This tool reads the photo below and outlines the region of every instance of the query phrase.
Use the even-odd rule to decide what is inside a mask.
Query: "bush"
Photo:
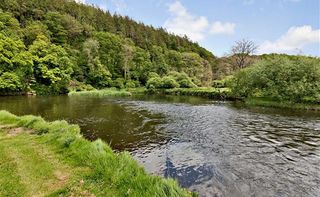
[[[69,91],[77,91],[75,92],[82,91],[91,91],[96,89],[89,84],[86,84],[82,82],[74,81],[70,81],[69,84]]]
[[[161,81],[162,81],[161,88],[170,89],[174,88],[178,88],[179,86],[179,85],[175,80],[173,77],[167,76],[165,77],[163,77]]]
[[[149,89],[154,89],[161,88],[162,86],[162,79],[159,77],[152,77],[154,78],[150,78],[147,82],[146,87]]]
[[[119,89],[124,89],[125,87],[124,82],[125,84],[125,80],[122,78],[118,78],[112,82],[112,87],[115,87]]]
[[[195,85],[187,74],[183,72],[181,73],[175,72],[171,72],[170,71],[169,76],[174,78],[181,88],[194,88],[198,86],[196,85]]]
[[[49,85],[40,84],[36,83],[38,84],[32,85],[32,89],[35,90],[37,95],[54,95],[67,94],[69,91],[66,85],[54,84],[47,86]]]
[[[152,78],[160,78],[160,77],[157,73],[153,72],[150,72],[148,75],[148,80]]]
[[[23,86],[20,80],[20,79],[15,73],[5,72],[0,77],[0,91],[3,92],[17,92],[22,90]]]
[[[232,80],[231,87],[233,93],[238,96],[245,97],[266,97],[281,101],[300,102],[306,102],[314,99],[315,101],[320,91],[320,62],[319,58],[313,58],[298,56],[285,56],[279,55],[269,59],[263,60],[246,69],[242,70],[236,74]]]
[[[212,87],[217,88],[226,88],[230,86],[230,83],[233,77],[231,74],[230,76],[228,76],[221,80],[214,80],[212,83]]]
[[[140,86],[140,83],[137,81],[130,80],[126,81],[125,87],[128,88],[135,88]]]
[[[196,78],[191,78],[192,83],[193,83],[197,86],[201,86],[202,84],[200,80]]]

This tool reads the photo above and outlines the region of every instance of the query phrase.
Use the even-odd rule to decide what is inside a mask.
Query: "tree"
[[[124,72],[124,79],[126,80],[130,79],[130,68],[132,63],[131,63],[133,58],[134,48],[133,46],[126,44],[124,45],[123,46],[123,52],[124,58],[123,56],[124,62],[123,68]]]
[[[231,63],[235,69],[241,69],[245,67],[252,62],[250,60],[250,56],[255,53],[257,49],[257,45],[252,41],[244,39],[239,41],[238,41],[232,46],[230,54],[231,59]]]
[[[48,31],[47,26],[42,23],[39,21],[29,21],[26,23],[26,27],[23,30],[24,37],[24,41],[26,45],[27,46],[31,45],[37,38],[39,35],[43,35],[47,37],[51,36],[50,35],[50,32]]]
[[[111,74],[105,65],[102,64],[100,60],[99,51],[100,46],[98,41],[97,41],[93,39],[88,39],[84,42],[83,47],[83,52],[85,56],[86,70],[87,70],[86,74],[87,80],[92,86],[101,88],[110,85],[109,83],[111,80]]]
[[[21,40],[15,40],[0,33],[0,75],[0,91],[2,92],[23,91],[28,89],[30,80],[31,80],[33,71],[32,67],[33,63],[31,56],[31,54],[25,51],[25,46]]]
[[[66,88],[71,78],[71,74],[73,73],[73,66],[68,54],[62,47],[54,44],[50,43],[49,39],[42,35],[34,41],[32,45],[29,46],[29,52],[33,55],[34,69],[34,75],[38,83],[53,88],[52,91],[55,91],[55,93],[60,93],[60,91],[65,91]]]
[[[0,32],[6,36],[15,37],[15,38],[20,37],[21,32],[20,31],[20,25],[17,19],[14,18],[10,13],[2,12],[0,8]]]

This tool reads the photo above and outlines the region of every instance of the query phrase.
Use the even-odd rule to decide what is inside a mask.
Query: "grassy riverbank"
[[[269,107],[275,108],[290,109],[301,110],[305,110],[320,111],[320,105],[315,104],[301,103],[284,102],[276,101],[271,99],[265,98],[248,98],[245,100],[245,104],[249,106]]]
[[[187,96],[197,96],[211,99],[224,100],[233,100],[235,99],[228,88],[214,88],[208,87],[188,88],[184,88],[162,89],[156,89],[150,90],[146,88],[142,87],[140,88],[136,88],[122,89],[120,90],[113,88],[99,90],[85,91],[78,91],[80,92],[73,91],[68,94],[70,96],[97,96],[101,97],[116,96],[124,96],[124,97],[133,95],[144,94],[154,94],[175,95],[180,96],[178,95]]]
[[[114,96],[125,97],[135,95],[153,94],[166,95],[189,96],[195,96],[200,97],[217,100],[239,100],[244,101],[246,105],[251,106],[269,107],[276,108],[290,109],[303,110],[307,110],[320,111],[320,105],[311,103],[297,103],[286,101],[278,101],[271,98],[257,98],[253,97],[249,98],[238,98],[234,96],[229,88],[215,88],[209,87],[187,88],[159,89],[149,90],[146,88],[140,87],[142,88],[135,88],[125,89],[119,90],[114,88],[99,90],[88,91],[72,92],[69,93],[69,96],[94,96],[103,97]]]
[[[115,96],[130,96],[132,95],[131,92],[127,91],[123,89],[124,90],[119,90],[115,88],[111,88],[107,89],[98,90],[84,91],[77,91],[79,92],[73,91],[68,94],[70,96],[96,96],[100,97]]]
[[[222,88],[202,87],[198,87],[196,88],[183,88],[163,89],[156,89],[138,88],[128,89],[127,91],[131,92],[133,94],[161,94],[168,95],[187,96],[194,96],[212,99],[221,100],[233,100],[237,99],[233,97],[229,88]]]
[[[127,152],[116,154],[104,143],[100,140],[93,142],[89,142],[80,135],[80,128],[76,125],[71,125],[64,121],[47,122],[40,117],[30,116],[26,116],[18,117],[5,111],[0,111],[0,196],[122,196],[193,196],[190,192],[180,188],[174,180],[160,178],[160,177],[148,175]]]
[[[220,88],[203,87],[199,88],[182,88],[168,89],[164,90],[164,93],[170,95],[175,95],[192,96],[196,96],[208,98],[212,99],[225,100],[230,100],[230,99],[234,100],[234,99],[231,94],[230,89],[226,88]]]

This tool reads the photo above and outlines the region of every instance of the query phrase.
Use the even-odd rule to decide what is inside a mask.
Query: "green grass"
[[[164,90],[165,95],[166,94],[173,95],[195,96],[198,96],[212,99],[227,100],[232,100],[234,99],[232,96],[229,88],[215,88],[205,87],[201,87],[199,88],[182,88],[168,89]]]
[[[125,90],[119,90],[114,88],[110,88],[108,89],[97,90],[87,91],[78,91],[80,92],[73,91],[68,94],[70,96],[92,96],[99,97],[116,96],[129,96],[133,95],[129,92]]]
[[[320,111],[320,105],[314,104],[299,103],[295,103],[284,101],[276,101],[272,99],[268,98],[249,98],[245,99],[245,104],[249,106],[255,106],[268,107],[279,108],[288,109],[305,110]]]
[[[18,117],[5,111],[0,111],[0,196],[89,196],[92,194],[95,196],[134,196],[138,197],[142,196],[191,196],[196,195],[179,187],[176,181],[147,174],[127,152],[119,153],[114,153],[109,146],[100,140],[94,142],[90,142],[83,138],[77,125],[71,125],[64,121],[47,122],[40,117],[30,116],[26,116]]]

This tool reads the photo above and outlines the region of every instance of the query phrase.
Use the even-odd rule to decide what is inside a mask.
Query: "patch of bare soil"
[[[7,135],[11,137],[16,136],[22,133],[30,133],[33,131],[29,129],[25,129],[21,127],[17,127],[19,128],[12,128],[8,130]]]

